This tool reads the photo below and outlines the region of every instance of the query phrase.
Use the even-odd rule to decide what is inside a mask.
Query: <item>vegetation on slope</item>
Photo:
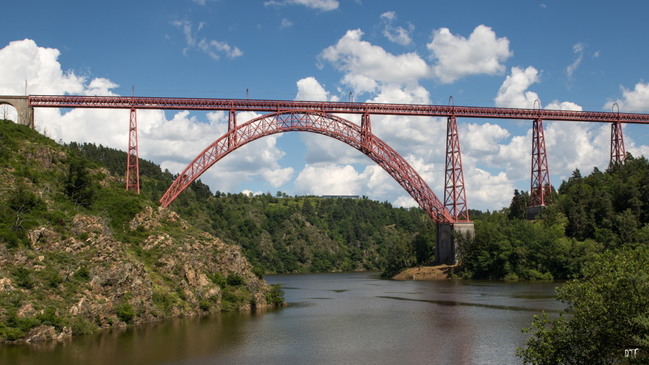
[[[558,364],[605,364],[622,363],[623,358],[630,363],[646,364],[649,360],[649,272],[646,267],[649,262],[649,248],[646,244],[633,248],[615,249],[596,255],[591,262],[585,264],[578,278],[570,281],[558,288],[558,299],[568,304],[568,309],[557,318],[551,318],[546,314],[536,315],[531,327],[523,331],[531,334],[524,348],[518,350],[517,354],[525,363],[553,365]]]
[[[434,260],[435,225],[420,208],[405,209],[392,207],[388,202],[377,202],[365,198],[357,199],[308,197],[291,197],[281,192],[250,196],[243,194],[212,193],[209,188],[198,180],[177,198],[171,207],[194,225],[230,243],[240,245],[244,253],[260,275],[266,273],[316,272],[364,270],[384,270],[390,276],[406,266],[431,264]],[[115,175],[124,174],[126,159],[124,152],[92,144],[73,144],[69,146],[86,157],[106,167]],[[175,177],[151,163],[140,160],[140,171],[142,179],[142,195],[157,202]]]
[[[596,253],[621,248],[632,248],[649,244],[649,162],[644,158],[635,158],[629,155],[625,164],[611,167],[605,173],[596,169],[589,176],[583,177],[577,169],[568,181],[563,182],[553,200],[536,221],[526,221],[526,213],[529,196],[526,192],[516,192],[508,209],[492,213],[483,214],[475,218],[475,239],[462,243],[463,266],[460,273],[463,277],[502,279],[567,279],[579,274],[584,264],[592,259]]]
[[[420,209],[399,209],[367,199],[327,199],[316,197],[290,197],[280,192],[258,196],[213,193],[199,181],[192,184],[171,207],[183,216],[157,207],[157,202],[175,177],[150,162],[140,160],[142,195],[123,192],[126,153],[92,144],[61,146],[27,128],[3,121],[0,125],[0,198],[4,202],[0,207],[0,340],[61,336],[173,316],[239,309],[282,301],[280,292],[259,280],[263,273],[359,270],[383,270],[388,277],[405,267],[433,263],[435,226]],[[649,164],[646,159],[629,157],[626,164],[583,177],[578,170],[562,186],[536,222],[525,219],[529,194],[516,191],[509,208],[494,212],[470,212],[476,226],[476,237],[461,244],[463,264],[456,274],[468,278],[515,279],[566,279],[577,277],[573,287],[561,293],[576,321],[582,304],[603,307],[587,294],[599,291],[580,283],[601,282],[622,283],[605,289],[616,307],[626,308],[631,297],[621,297],[619,304],[611,294],[624,283],[647,277],[646,248],[649,241]],[[521,353],[527,361],[534,362],[535,351],[552,359],[567,351],[559,346],[561,337],[582,326],[563,318],[556,322],[542,317],[533,324],[534,338]],[[596,276],[596,265],[637,254],[641,261],[629,259],[620,264],[631,279]],[[628,314],[639,331],[646,334],[646,307],[635,307]],[[255,267],[249,266],[237,247],[226,245],[215,237],[237,245]],[[625,344],[645,344],[646,336]],[[610,269],[611,275],[625,278],[624,273]],[[639,297],[647,303],[644,290]]]
[[[102,328],[127,325],[185,315],[196,315],[224,310],[246,310],[281,304],[281,292],[259,279],[236,246],[227,245],[215,237],[194,227],[171,210],[157,208],[151,200],[125,191],[123,181],[98,164],[91,161],[74,149],[61,146],[30,129],[7,121],[0,121],[0,249],[0,341],[45,340],[92,332]]]
[[[388,204],[364,199],[325,199],[317,197],[290,197],[280,192],[253,197],[242,194],[212,193],[207,186],[198,181],[180,196],[171,206],[196,226],[243,248],[244,253],[255,266],[258,273],[358,270],[383,270],[386,278],[407,267],[432,264],[434,260],[435,226],[420,209],[395,209]],[[595,169],[591,175],[584,177],[577,170],[559,189],[537,221],[526,220],[529,193],[516,191],[509,208],[493,212],[470,211],[475,224],[476,238],[461,244],[463,265],[456,274],[462,277],[516,280],[567,279],[579,273],[582,266],[597,253],[617,247],[649,243],[649,164],[645,158],[635,158],[630,155],[624,165],[612,167],[604,172]],[[79,153],[107,167],[115,174],[123,174],[127,157],[123,152],[99,146],[71,144]],[[141,161],[143,195],[158,200],[174,178],[171,174],[146,161]]]
[[[556,278],[573,278],[558,289],[558,298],[569,306],[557,319],[544,314],[535,316],[532,326],[523,330],[531,334],[525,346],[516,352],[526,364],[580,364],[647,363],[649,349],[649,162],[644,158],[634,158],[628,154],[625,164],[612,166],[605,173],[596,169],[588,177],[582,177],[578,170],[560,187],[556,202],[544,211],[541,222],[527,223],[556,231],[555,237],[540,242],[550,247],[538,247],[553,256],[546,257],[550,262],[559,263],[558,271],[540,260],[535,266]],[[513,201],[512,206],[523,204]]]

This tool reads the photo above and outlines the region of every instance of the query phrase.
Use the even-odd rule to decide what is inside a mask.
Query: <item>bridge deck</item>
[[[418,116],[485,118],[531,120],[535,119],[565,121],[592,122],[615,122],[649,124],[649,114],[630,113],[532,109],[437,105],[390,104],[376,103],[334,102],[233,99],[189,98],[142,97],[100,96],[62,96],[32,95],[28,97],[31,107],[82,108],[157,109],[206,110],[273,112],[295,110],[339,114],[372,114]]]

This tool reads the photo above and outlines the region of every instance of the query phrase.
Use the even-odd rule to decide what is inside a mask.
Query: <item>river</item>
[[[564,307],[553,298],[555,283],[512,283],[481,281],[440,281],[428,282],[380,280],[377,273],[330,273],[326,274],[278,275],[265,277],[269,283],[282,283],[288,304],[286,308],[255,314],[227,313],[207,318],[176,320],[138,328],[79,337],[63,343],[40,346],[0,346],[0,364],[91,364],[95,365],[152,364],[347,364],[520,364],[514,349],[523,345],[526,338],[520,328],[529,326],[533,315],[543,310],[554,312]]]

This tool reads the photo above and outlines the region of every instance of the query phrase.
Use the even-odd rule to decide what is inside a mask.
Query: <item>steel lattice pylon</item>
[[[137,116],[136,109],[132,108],[130,111],[129,136],[129,143],[127,157],[126,186],[126,191],[133,191],[138,194],[140,193],[139,174],[138,142],[137,131]]]
[[[455,221],[462,221],[466,222],[470,220],[466,198],[466,192],[465,188],[461,154],[456,116],[450,116],[447,120],[446,157],[444,203],[445,207],[449,210]]]
[[[530,206],[533,207],[545,206],[551,194],[551,188],[549,170],[547,159],[545,140],[542,120],[538,118],[533,120],[532,160],[531,163],[531,186],[530,195],[531,197]]]
[[[621,122],[615,122],[611,124],[611,133],[610,156],[610,165],[616,165],[623,164],[626,158],[626,154],[625,150],[622,126]]]

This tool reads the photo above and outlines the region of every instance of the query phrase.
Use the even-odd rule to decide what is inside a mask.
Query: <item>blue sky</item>
[[[0,94],[25,94],[43,94],[131,95],[133,86],[138,96],[329,100],[380,102],[446,104],[452,95],[455,105],[532,107],[538,98],[543,108],[609,111],[615,101],[622,112],[649,112],[649,47],[646,43],[648,1],[470,1],[292,0],[256,1],[228,0],[118,1],[13,1],[3,5],[4,18],[0,28]],[[320,135],[291,133],[264,138],[230,154],[200,178],[215,190],[301,194],[356,194],[406,207],[415,203],[390,177],[357,150]],[[531,121],[458,120],[470,208],[496,210],[508,205],[514,189],[529,190]],[[140,155],[176,173],[227,129],[227,115],[219,112],[206,113],[139,111]],[[372,116],[373,132],[407,158],[440,198],[443,194],[445,121],[440,119]],[[608,164],[610,125],[545,122],[551,180],[556,187],[578,167],[584,174]],[[36,110],[36,128],[57,140],[94,142],[126,150],[129,112],[121,110],[41,110]],[[635,155],[649,155],[649,126],[625,126],[626,148]],[[257,116],[252,113],[240,113],[238,123]],[[3,106],[2,113],[11,116],[14,111]]]

